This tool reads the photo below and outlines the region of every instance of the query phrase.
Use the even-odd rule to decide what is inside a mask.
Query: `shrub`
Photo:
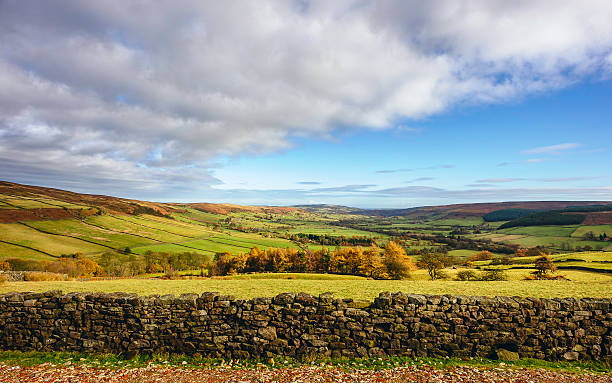
[[[56,273],[44,272],[26,272],[24,275],[24,281],[62,281],[66,279],[64,275]]]
[[[473,271],[469,270],[465,270],[457,272],[455,279],[459,281],[502,281],[507,280],[507,277],[503,270],[489,270],[482,272],[478,274]]]
[[[493,270],[488,270],[484,272],[480,275],[479,280],[484,281],[503,281],[507,280],[507,277],[503,270],[495,269]]]
[[[164,278],[167,279],[173,280],[174,279],[179,279],[180,277],[179,273],[176,271],[172,269],[168,269],[164,275]]]
[[[490,264],[493,265],[510,265],[512,262],[511,258],[507,256],[502,256],[504,257],[495,258],[492,260]]]
[[[461,281],[471,281],[478,280],[478,278],[475,272],[471,270],[465,270],[457,272],[456,276],[456,280]]]
[[[18,258],[7,258],[2,261],[9,263],[10,270],[17,271],[44,271],[44,267],[43,263],[35,260],[30,260]]]

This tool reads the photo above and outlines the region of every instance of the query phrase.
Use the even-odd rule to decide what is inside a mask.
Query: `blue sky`
[[[596,199],[609,200],[612,195],[609,189],[599,197],[589,194],[583,197],[576,188],[609,188],[612,183],[611,155],[612,129],[612,82],[608,80],[583,82],[558,91],[546,92],[498,105],[479,105],[455,108],[447,113],[424,119],[403,121],[397,128],[383,131],[363,130],[337,133],[333,138],[296,140],[293,148],[276,153],[221,159],[221,165],[212,172],[223,183],[214,187],[221,189],[286,189],[287,203],[299,203],[291,194],[291,189],[309,189],[368,185],[354,192],[319,193],[325,195],[311,195],[304,203],[345,203],[366,207],[398,207],[432,204],[485,201],[529,200],[535,197],[522,189],[542,189],[543,193],[539,199]],[[497,196],[470,197],[469,192],[458,197],[410,195],[387,198],[362,192],[384,189],[418,186],[430,187],[456,191],[478,189],[515,189]],[[548,197],[545,190],[552,190]]]
[[[612,2],[607,0],[510,2],[503,0],[413,0],[294,0],[204,2],[197,0],[160,0],[153,6],[137,0],[102,2],[63,1],[38,3],[19,1],[0,1],[0,179],[90,193],[162,201],[197,201],[279,205],[323,203],[368,207],[403,207],[470,202],[525,200],[612,200],[610,137],[612,116]]]

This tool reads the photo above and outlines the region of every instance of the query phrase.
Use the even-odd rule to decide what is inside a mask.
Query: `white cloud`
[[[527,154],[558,154],[563,151],[574,149],[581,145],[577,143],[564,143],[555,145],[540,147],[528,150],[523,151],[522,153]],[[535,162],[534,160],[530,162]]]
[[[17,172],[19,167],[38,170],[38,174],[53,171],[67,178],[74,174],[75,161],[88,168],[87,175],[103,179],[130,178],[136,171],[153,184],[163,184],[170,174],[180,174],[187,184],[191,174],[197,182],[216,182],[205,172],[215,156],[270,152],[290,148],[292,136],[325,136],[340,126],[379,129],[395,127],[400,120],[419,118],[440,112],[459,103],[496,103],[531,93],[558,88],[605,70],[611,64],[612,32],[609,26],[612,2],[537,1],[523,2],[489,1],[381,1],[373,3],[354,1],[323,1],[301,2],[273,1],[242,2],[160,1],[152,5],[138,1],[86,2],[65,0],[54,2],[0,2],[0,150],[0,157],[12,159],[10,170],[3,164],[2,173]],[[16,152],[28,152],[23,160]],[[43,161],[51,152],[53,161]]]

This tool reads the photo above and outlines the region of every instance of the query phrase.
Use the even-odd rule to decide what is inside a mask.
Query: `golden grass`
[[[452,294],[484,296],[527,296],[548,298],[559,297],[601,297],[612,298],[612,277],[606,275],[576,271],[565,273],[572,281],[529,281],[519,280],[529,272],[525,270],[510,270],[510,281],[481,282],[469,281],[427,281],[416,272],[415,280],[395,281],[385,281],[362,279],[276,279],[272,277],[268,279],[207,279],[173,280],[131,279],[92,281],[86,282],[72,281],[50,282],[9,282],[0,287],[0,293],[15,291],[34,291],[38,292],[57,289],[67,292],[121,292],[136,293],[140,295],[198,293],[209,291],[218,291],[224,294],[234,295],[239,298],[247,298],[276,295],[283,292],[305,292],[316,295],[325,292],[333,292],[336,296],[370,301],[382,291],[435,294]]]

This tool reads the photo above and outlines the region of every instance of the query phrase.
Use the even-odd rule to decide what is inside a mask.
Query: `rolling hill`
[[[289,207],[267,206],[253,206],[207,203],[167,203],[135,200],[102,195],[83,194],[57,189],[0,181],[0,258],[11,257],[38,259],[50,259],[67,254],[81,253],[95,258],[106,252],[144,254],[148,251],[177,253],[194,252],[211,255],[221,252],[246,253],[252,248],[288,247],[318,249],[322,247],[364,243],[356,238],[369,238],[380,246],[391,236],[448,235],[461,234],[467,238],[526,246],[542,245],[557,249],[589,247],[593,249],[608,247],[610,242],[600,240],[599,236],[612,234],[612,212],[604,211],[574,212],[585,206],[608,203],[597,201],[545,201],[463,204],[402,209],[373,210],[331,205],[304,205]],[[526,209],[530,211],[543,211],[572,208],[572,213],[585,215],[582,224],[559,226],[517,227],[499,228],[504,222],[485,222],[483,215],[503,209]],[[434,239],[405,240],[405,245],[412,250],[439,245]]]

